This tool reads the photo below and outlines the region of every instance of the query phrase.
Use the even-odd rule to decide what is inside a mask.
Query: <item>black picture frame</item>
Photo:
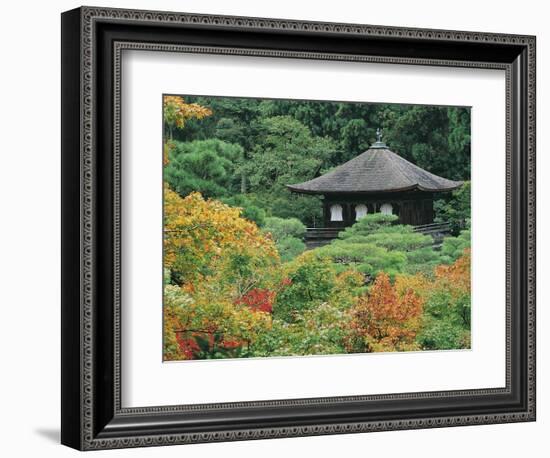
[[[83,7],[62,13],[62,444],[82,450],[391,430],[528,421],[535,419],[535,37],[528,36],[254,18]],[[290,400],[134,408],[120,407],[120,146],[119,142],[120,54],[123,49],[142,49],[166,51],[344,60],[474,68],[498,68],[506,71],[507,124],[506,231],[507,382],[505,388]]]

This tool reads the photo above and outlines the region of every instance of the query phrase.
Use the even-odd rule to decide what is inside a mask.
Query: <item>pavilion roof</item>
[[[371,148],[356,157],[321,176],[302,183],[287,185],[290,190],[299,193],[320,194],[343,193],[370,193],[415,190],[430,192],[439,192],[450,191],[458,188],[462,185],[462,181],[454,181],[433,174],[415,165],[393,152],[382,143],[375,143]]]

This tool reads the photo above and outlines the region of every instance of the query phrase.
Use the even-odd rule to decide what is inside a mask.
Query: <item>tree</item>
[[[290,323],[296,321],[300,313],[308,309],[311,309],[320,303],[328,301],[332,294],[335,285],[336,277],[336,273],[330,261],[317,258],[307,252],[297,258],[286,266],[285,277],[287,279],[288,285],[278,294],[274,308],[274,317]]]
[[[230,206],[235,207],[242,208],[241,216],[255,223],[260,227],[264,226],[266,218],[266,211],[261,207],[256,204],[248,195],[242,194],[238,194],[230,197],[226,197],[219,199],[224,203]]]
[[[282,262],[288,262],[295,258],[306,250],[306,246],[304,242],[300,239],[293,237],[287,237],[277,242],[276,245]]]
[[[363,283],[361,275],[350,270],[337,274],[329,270],[325,271],[329,276],[322,276],[323,268],[322,263],[313,259],[306,253],[287,265],[285,271],[287,276],[282,280],[278,289],[276,302],[273,309],[274,314],[270,330],[259,337],[251,347],[250,356],[273,356],[335,354],[345,353],[344,341],[349,319],[348,310],[361,292]],[[316,291],[312,283],[322,279],[321,289]]]
[[[165,359],[219,358],[238,355],[252,344],[257,337],[265,332],[271,326],[271,314],[265,302],[258,301],[263,297],[268,302],[274,300],[274,286],[279,283],[278,269],[279,261],[273,241],[262,233],[254,223],[240,216],[241,209],[230,207],[216,200],[206,200],[198,193],[192,193],[183,199],[166,186],[165,193],[165,242],[164,254],[165,268],[171,271],[164,290],[165,318]]]
[[[351,119],[341,130],[342,137],[341,138],[341,144],[343,149],[346,153],[343,162],[352,158],[358,154],[368,149],[371,143],[371,140],[373,133],[364,119]]]
[[[230,207],[216,200],[205,200],[200,193],[192,193],[183,198],[165,186],[164,197],[165,201],[164,210],[165,223],[164,254],[165,267],[171,270],[173,278],[180,284],[187,284],[192,290],[196,281],[212,275],[227,263],[235,261],[233,256],[242,256],[259,257],[269,264],[279,261],[273,241],[262,233],[254,223],[241,217],[241,209]]]
[[[264,232],[269,232],[276,243],[284,239],[291,237],[300,239],[303,238],[306,232],[306,227],[298,218],[290,218],[268,217],[265,221]]]
[[[268,192],[278,194],[282,191],[286,191],[286,185],[313,178],[320,169],[324,159],[334,150],[334,145],[330,140],[313,136],[307,127],[289,116],[279,116],[260,120],[258,127],[262,134],[258,136],[249,161],[245,167],[248,173],[252,192]]]
[[[471,242],[471,231],[468,229],[460,232],[460,234],[456,237],[445,237],[442,244],[440,254],[441,254],[440,263],[443,264],[450,264],[454,262],[463,255],[465,250],[470,248]]]
[[[453,191],[450,196],[434,202],[435,218],[435,222],[443,223],[444,222],[449,223],[453,234],[458,235],[460,231],[466,229],[469,225],[471,217],[471,181],[466,181],[461,187]]]
[[[440,265],[435,270],[435,281],[424,292],[425,302],[425,313],[423,327],[417,338],[419,345],[424,349],[453,349],[470,347],[471,303],[470,250],[466,249],[461,257],[456,260],[452,265]]]
[[[454,180],[470,180],[470,108],[426,106],[414,106],[410,107],[398,106],[390,106],[385,109],[384,118],[384,140],[390,145],[392,149],[406,159],[431,172]]]
[[[324,162],[334,149],[334,144],[328,139],[313,136],[307,127],[289,116],[278,116],[257,121],[257,136],[249,158],[240,169],[247,176],[249,191],[256,195],[258,199],[262,201],[271,216],[287,217],[297,217],[307,224],[311,224],[321,216],[318,198],[291,194],[286,185],[306,180],[314,177],[316,173],[320,171]]]
[[[228,143],[215,139],[209,140],[199,140],[185,143],[175,142],[169,153],[169,161],[164,170],[164,178],[171,188],[183,197],[193,192],[199,192],[205,197],[218,197],[228,195],[231,189],[237,187],[234,176],[235,164],[240,158],[242,154],[242,146]]]
[[[285,219],[296,218],[300,220],[303,224],[309,227],[316,227],[320,222],[322,225],[322,203],[319,196],[307,195],[292,193],[282,187],[278,192],[260,191],[246,195],[253,204],[261,208],[265,209],[267,215],[271,217],[277,217]]]
[[[391,283],[388,275],[384,273],[379,273],[368,294],[359,298],[356,305],[350,311],[351,317],[347,339],[347,349],[351,352],[407,351],[419,349],[415,340],[420,324],[423,301],[410,287],[400,294]]]
[[[171,141],[173,138],[173,133],[174,129],[183,129],[187,121],[192,118],[199,119],[209,116],[213,113],[210,109],[194,103],[185,103],[183,97],[179,96],[164,96],[163,105],[163,119],[168,131],[168,136]]]
[[[200,294],[193,297],[180,287],[168,284],[165,288],[164,297],[164,359],[169,360],[194,359],[209,359],[237,357],[261,335],[268,331],[271,326],[271,317],[269,313],[236,301],[231,301],[226,297],[220,297],[212,296],[211,291],[209,297]]]

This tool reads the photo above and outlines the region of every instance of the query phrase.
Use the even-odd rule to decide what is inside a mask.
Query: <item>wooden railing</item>
[[[450,232],[451,228],[450,224],[445,222],[446,223],[434,223],[422,225],[413,226],[413,230],[420,233],[425,234],[435,234],[440,233],[445,234]]]
[[[338,237],[339,232],[345,228],[307,228],[306,232],[305,239],[306,246],[310,249],[329,244],[330,242]]]

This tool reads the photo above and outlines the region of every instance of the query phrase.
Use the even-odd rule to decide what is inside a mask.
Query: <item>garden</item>
[[[471,301],[470,262],[470,112],[466,108],[224,98],[220,97],[164,96],[164,344],[164,361],[207,359],[461,349],[470,349]],[[309,250],[304,241],[307,228],[318,226],[322,220],[320,197],[291,194],[285,185],[315,178],[367,149],[376,136],[377,125],[383,128],[386,141],[404,157],[425,169],[465,183],[462,187],[434,202],[435,221],[450,223],[450,233],[439,244],[410,225],[399,224],[398,216],[375,213],[364,216],[326,245]]]

